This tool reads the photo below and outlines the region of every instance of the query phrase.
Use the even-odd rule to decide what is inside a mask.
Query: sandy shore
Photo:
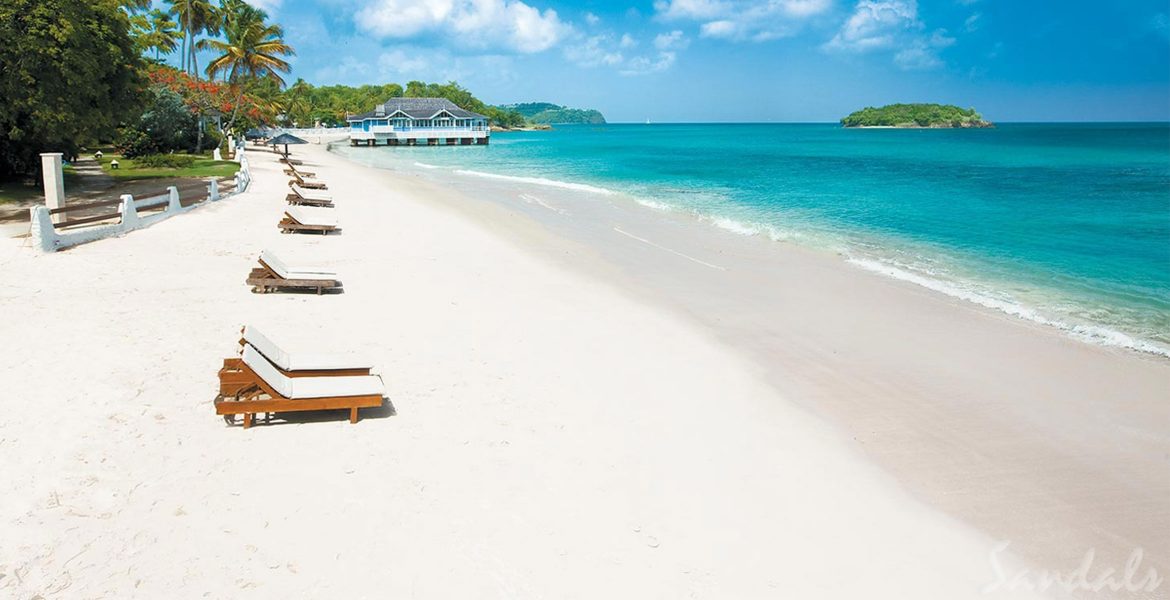
[[[912,288],[845,270],[824,257],[786,254],[796,274],[839,287],[834,310],[865,298],[896,316],[830,311],[808,286],[774,309],[776,328],[790,336],[779,356],[766,341],[776,331],[744,336],[753,314],[712,325],[697,308],[701,293],[661,302],[660,281],[631,285],[637,270],[515,211],[470,202],[457,191],[354,165],[315,147],[305,149],[307,167],[329,181],[344,232],[336,237],[281,236],[275,226],[284,205],[284,179],[271,155],[256,156],[256,185],[247,193],[127,236],[41,257],[9,239],[0,245],[3,414],[0,424],[0,468],[11,490],[0,496],[0,593],[17,597],[222,598],[521,598],[1026,597],[981,591],[998,579],[989,558],[1004,539],[1048,553],[1053,536],[1065,536],[1071,558],[1046,568],[1075,570],[1088,544],[1108,543],[1108,566],[1124,567],[1117,549],[1141,544],[1154,565],[1165,558],[1166,507],[1149,501],[1167,489],[1167,429],[1165,364],[1090,347],[944,301]],[[286,342],[356,348],[379,365],[392,404],[351,427],[341,413],[300,416],[244,431],[214,416],[215,372],[245,322],[262,325]],[[252,295],[242,281],[263,248],[337,269],[347,292],[338,296]],[[1122,467],[1106,482],[1084,482],[1075,503],[1060,491],[1082,462],[1091,473]],[[1139,409],[1125,420],[1095,392],[1122,377],[1121,407]],[[1023,379],[1004,364],[1038,358],[1048,371]],[[1050,448],[1009,471],[1002,461],[1038,447]],[[1053,426],[1033,435],[1051,406],[1068,404]],[[939,500],[942,480],[964,492],[952,505]],[[1028,488],[1008,489],[1036,472],[1049,475]],[[1073,521],[1066,512],[1093,517],[1078,528],[1055,531]],[[1003,356],[987,349],[1009,340],[1019,348]],[[685,240],[655,239],[692,257]],[[1045,399],[1023,408],[1013,405],[1022,394]],[[946,336],[948,355],[927,342]],[[997,557],[1012,574],[1017,566],[1008,554]],[[976,519],[955,507],[983,506]],[[1013,506],[1034,518],[1021,524]]]

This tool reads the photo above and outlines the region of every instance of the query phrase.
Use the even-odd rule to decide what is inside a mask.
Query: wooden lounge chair
[[[279,161],[288,165],[292,165],[296,166],[303,165],[303,161],[298,160],[289,158],[288,159],[287,155],[282,155]]]
[[[272,252],[263,250],[258,260],[260,267],[252,269],[246,281],[247,284],[253,286],[253,293],[268,293],[280,290],[315,290],[319,296],[326,290],[341,291],[341,282],[336,279],[336,273],[320,268],[301,266],[289,266]]]
[[[242,354],[245,345],[250,344],[269,360],[283,374],[289,377],[346,376],[361,376],[370,375],[372,368],[368,360],[348,354],[342,354],[315,352],[311,353],[288,353],[254,326],[246,326],[241,329],[238,354]],[[241,367],[242,360],[239,356],[225,359],[219,372],[220,384],[220,395],[225,397],[234,396],[248,386],[251,380]]]
[[[283,233],[309,233],[316,232],[325,235],[334,232],[340,232],[333,208],[315,208],[296,206],[291,206],[285,212],[285,217],[277,224]]]
[[[319,190],[310,190],[303,188],[294,182],[290,182],[290,187],[293,193],[286,195],[286,201],[290,204],[323,207],[333,207],[333,200],[332,195]]]
[[[296,184],[305,189],[324,190],[328,189],[328,186],[324,182],[308,180],[293,168],[289,174],[293,178],[289,183],[290,186]]]
[[[304,179],[316,177],[316,173],[303,171],[296,169],[296,167],[288,164],[289,168],[284,169],[284,174],[290,176],[296,175]]]
[[[321,369],[302,369],[282,370],[249,342],[245,341],[240,358],[236,361],[230,358],[220,372],[221,390],[231,387],[232,394],[222,394],[214,400],[216,414],[223,415],[230,424],[234,424],[234,415],[244,414],[243,425],[246,429],[252,425],[255,414],[334,409],[349,409],[350,423],[357,423],[359,409],[378,407],[383,403],[384,385],[379,377],[371,375],[320,374]],[[325,369],[332,372],[344,372],[350,369]],[[291,372],[297,372],[299,376],[290,376]]]

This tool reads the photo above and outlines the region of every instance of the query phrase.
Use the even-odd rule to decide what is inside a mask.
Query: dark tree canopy
[[[69,157],[76,156],[81,146],[102,138],[112,139],[118,124],[140,113],[144,81],[141,75],[141,58],[129,33],[130,21],[117,0],[3,0],[0,7],[0,176],[31,173],[39,169],[39,154],[43,152],[63,152]]]

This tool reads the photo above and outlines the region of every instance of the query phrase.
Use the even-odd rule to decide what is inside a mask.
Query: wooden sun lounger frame
[[[295,159],[288,158],[282,155],[279,161],[288,165],[294,166],[303,165],[303,161]]]
[[[286,196],[286,201],[292,205],[300,205],[316,207],[334,207],[333,201],[324,199],[314,198],[307,198],[295,192],[295,190],[287,195]],[[289,181],[290,187],[294,182]]]
[[[308,189],[327,190],[328,186],[324,182],[318,181],[307,181],[302,175],[294,169],[290,169],[285,172],[295,179],[289,181],[289,185],[290,187],[295,184],[299,185],[303,188]]]
[[[284,170],[284,174],[288,176],[292,176],[296,173],[303,177],[315,177],[317,173],[311,172],[307,172],[295,170],[297,169],[289,164],[290,168]]]
[[[296,221],[287,215],[278,223],[278,227],[281,229],[282,233],[309,233],[316,232],[325,235],[342,231],[339,227],[332,225],[303,224]]]
[[[315,207],[334,207],[333,201],[329,200],[305,198],[294,192],[286,195],[286,201],[291,205],[299,205]]]
[[[359,409],[381,407],[383,402],[383,395],[342,396],[305,399],[292,399],[282,396],[268,384],[240,358],[224,359],[223,367],[219,370],[220,392],[214,402],[216,414],[223,416],[228,424],[234,424],[236,415],[243,414],[243,427],[248,428],[252,426],[256,414],[265,414],[267,419],[272,413],[340,409],[350,409],[349,419],[351,423],[357,423]],[[273,365],[285,375],[291,377],[304,377],[369,375],[369,369],[358,369],[315,371],[285,371]]]
[[[273,269],[261,259],[259,259],[260,267],[252,269],[246,281],[247,284],[253,286],[252,293],[270,293],[282,289],[315,289],[317,295],[322,295],[325,290],[339,290],[342,286],[340,281],[333,279],[290,279],[282,277]]]

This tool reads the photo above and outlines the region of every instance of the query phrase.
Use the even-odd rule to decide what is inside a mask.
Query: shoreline
[[[1016,573],[1016,554],[1047,569],[1074,570],[1088,543],[1098,544],[1098,565],[1124,569],[1118,548],[1132,541],[1146,546],[1148,565],[1165,565],[1164,540],[1146,538],[1165,528],[1159,471],[1166,419],[1143,404],[1118,427],[1127,452],[1102,454],[1076,421],[1050,440],[1046,402],[1016,408],[1009,396],[985,406],[959,392],[975,373],[980,387],[1022,384],[1037,394],[1044,382],[989,370],[980,335],[1000,342],[1006,320],[840,264],[840,259],[792,248],[773,263],[776,244],[715,231],[697,234],[691,222],[628,211],[607,202],[564,207],[549,197],[521,198],[514,183],[477,180],[438,186],[414,175],[362,167],[317,147],[299,147],[297,157],[329,183],[344,232],[334,237],[281,236],[275,228],[287,189],[274,156],[255,152],[253,185],[248,192],[129,235],[43,256],[15,244],[0,253],[0,265],[17,283],[0,293],[11,343],[0,349],[0,376],[9,386],[0,427],[0,466],[15,490],[0,506],[8,534],[0,543],[0,590],[43,596],[356,597],[379,594],[424,597],[771,597],[777,594],[829,597],[980,598],[997,576],[989,562],[1005,532],[1014,544],[1001,562]],[[217,369],[246,322],[324,349],[351,348],[370,358],[384,376],[391,406],[352,425],[336,414],[292,416],[246,430],[226,426],[211,411]],[[263,248],[339,271],[344,295],[251,295],[243,280]],[[953,326],[956,313],[975,322],[955,333],[974,342],[952,365],[928,349],[874,335],[907,319],[933,327]],[[1011,324],[1018,341],[1080,356],[1072,375],[1106,387],[1132,360],[1101,349],[1083,364],[1084,345]],[[760,330],[759,314],[721,312],[719,300],[747,298],[735,285],[794,277],[837,288],[837,294],[796,286],[764,308],[777,321]],[[871,302],[895,314],[833,313],[825,303],[848,291],[872,292]],[[1071,478],[1110,467],[1138,450],[1141,459],[1067,497]],[[1098,409],[1097,427],[1134,403],[1077,406],[1076,417]],[[988,418],[987,408],[1004,411],[1002,422],[969,424],[962,417]],[[917,403],[923,372],[936,395]],[[958,504],[931,495],[948,482]],[[1080,456],[1068,456],[1070,441],[1089,442]],[[1025,459],[1012,470],[1002,470],[1004,457]],[[1011,489],[1037,472],[1046,478]]]
[[[681,217],[742,236],[768,238],[773,242],[794,244],[815,252],[837,255],[857,269],[920,287],[931,292],[1053,330],[1069,338],[1089,345],[1116,348],[1160,359],[1170,359],[1170,347],[1164,341],[1143,337],[1118,324],[1092,320],[1078,314],[1063,314],[1044,303],[1067,304],[1082,312],[1096,299],[1060,296],[1066,290],[1044,290],[1043,302],[1037,302],[1038,298],[1003,296],[999,290],[1026,286],[1028,282],[990,278],[980,273],[977,261],[951,254],[945,249],[920,240],[902,239],[851,230],[829,231],[816,228],[785,227],[749,218],[679,206],[605,187],[605,183],[552,179],[548,177],[487,172],[463,166],[439,165],[422,162],[414,156],[395,166],[396,171],[408,173],[422,168],[432,180],[441,184],[451,173],[531,186],[533,190],[552,188],[551,192],[578,191],[617,197],[664,214],[670,212],[669,218]],[[946,277],[919,265],[906,263],[900,255],[906,253],[944,260],[959,275]],[[368,167],[381,168],[377,165],[358,160],[360,153],[352,156],[330,149],[333,153]],[[874,246],[894,249],[898,252],[873,253]]]
[[[596,191],[586,184],[540,192],[515,179],[462,179],[428,168],[417,173],[380,169],[401,177],[424,178],[433,197],[446,197],[453,187],[462,199],[448,205],[538,253],[550,237],[572,240],[574,250],[561,251],[559,263],[614,283],[627,292],[690,319],[755,364],[784,397],[832,423],[917,497],[997,539],[1012,539],[1019,554],[1045,569],[1075,562],[1087,548],[1121,563],[1134,548],[1143,548],[1163,573],[1170,570],[1170,545],[1149,535],[1151,521],[1113,514],[1117,506],[1144,506],[1157,531],[1170,529],[1170,511],[1159,508],[1158,498],[1170,493],[1170,475],[1149,479],[1170,452],[1170,409],[1163,401],[1170,384],[1170,364],[1161,355],[1080,340],[1059,329],[912,282],[859,268],[833,252],[729,232],[679,213],[661,212],[602,194],[599,202],[584,200]],[[547,238],[542,243],[508,228],[519,216]],[[957,472],[982,482],[995,481],[999,489],[984,492],[955,479]],[[1018,506],[1021,490],[1051,499],[1051,505]],[[778,307],[789,307],[797,317],[779,327],[773,327]],[[1057,532],[1022,541],[1020,532],[1034,530],[1038,522]],[[1114,528],[1107,537],[1085,528],[1086,522],[1101,526]],[[799,272],[778,286],[769,281],[785,271]],[[860,409],[854,398],[880,399],[876,406]],[[751,304],[723,301],[727,295],[746,298],[757,295]],[[726,278],[727,272],[748,271],[744,279]],[[587,231],[581,221],[606,223]],[[821,283],[794,294],[783,290]],[[842,303],[837,298],[858,296],[867,299]]]

